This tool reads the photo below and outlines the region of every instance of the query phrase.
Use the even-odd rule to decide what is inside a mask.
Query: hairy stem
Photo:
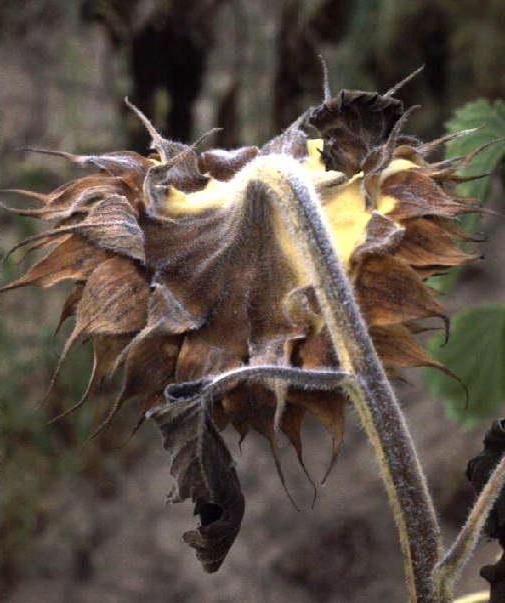
[[[287,367],[275,365],[261,365],[257,366],[244,366],[232,369],[216,375],[212,375],[199,380],[181,383],[170,383],[165,389],[165,398],[170,402],[184,400],[188,402],[197,398],[210,401],[221,396],[239,382],[250,381],[256,383],[264,383],[269,380],[279,381],[306,390],[335,390],[341,388],[346,384],[354,382],[354,376],[342,371],[326,370],[306,370],[294,367]]]
[[[424,475],[404,417],[374,347],[354,296],[352,288],[336,253],[332,235],[326,225],[316,193],[299,168],[299,164],[284,155],[257,159],[251,169],[250,186],[257,186],[274,210],[280,213],[291,234],[293,242],[302,254],[315,289],[328,330],[342,370],[357,375],[357,381],[345,383],[344,388],[357,410],[364,428],[374,448],[399,532],[401,547],[403,552],[409,599],[412,603],[441,603],[436,597],[432,573],[441,553],[440,532]]]
[[[488,481],[478,497],[471,511],[465,524],[457,536],[454,542],[436,568],[435,577],[437,589],[441,596],[450,597],[453,587],[463,568],[471,556],[481,534],[487,519],[495,503],[505,484],[505,456],[503,456],[491,475]]]

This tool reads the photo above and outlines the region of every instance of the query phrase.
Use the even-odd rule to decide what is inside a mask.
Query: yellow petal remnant
[[[337,251],[341,260],[347,268],[351,256],[355,249],[366,241],[367,226],[371,218],[371,212],[366,210],[366,201],[363,192],[363,176],[355,176],[345,185],[337,190],[324,205],[324,210],[333,235]]]
[[[309,171],[314,171],[325,170],[324,163],[322,159],[321,154],[323,150],[324,142],[322,139],[309,139],[307,142],[307,152],[308,156],[304,163],[304,167]]]

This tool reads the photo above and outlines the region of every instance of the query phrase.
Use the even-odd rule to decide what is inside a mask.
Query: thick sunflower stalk
[[[437,521],[416,453],[389,381],[404,367],[430,366],[445,370],[420,347],[415,338],[426,318],[440,318],[447,331],[448,319],[425,279],[473,259],[457,245],[464,237],[456,218],[477,208],[454,193],[458,168],[471,158],[429,163],[429,157],[446,139],[424,144],[401,132],[410,113],[394,95],[396,89],[383,95],[347,90],[308,111],[284,133],[262,147],[204,151],[163,139],[136,108],[152,137],[153,153],[147,157],[129,151],[90,156],[56,153],[95,171],[46,195],[19,190],[41,202],[41,208],[11,211],[55,222],[54,227],[15,246],[49,250],[46,256],[3,291],[32,284],[48,288],[66,279],[74,282],[59,321],[76,318],[53,380],[70,347],[79,339],[92,340],[95,360],[86,393],[66,414],[81,406],[102,382],[122,369],[124,384],[96,432],[106,427],[127,400],[136,399],[161,428],[176,482],[171,501],[193,498],[202,525],[184,536],[208,571],[217,571],[239,531],[245,503],[230,455],[219,433],[229,423],[244,437],[251,428],[267,437],[282,479],[275,443],[280,430],[289,438],[303,467],[301,429],[305,414],[313,414],[325,427],[333,440],[333,461],[342,441],[345,406],[351,399],[373,444],[399,528],[410,601],[450,601],[450,577],[437,587],[434,567],[442,556]]]

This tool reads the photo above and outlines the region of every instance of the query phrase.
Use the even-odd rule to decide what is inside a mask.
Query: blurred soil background
[[[453,109],[472,99],[505,97],[505,2],[464,0],[254,0],[1,0],[0,9],[0,186],[48,191],[79,173],[61,159],[18,151],[26,146],[84,153],[134,148],[145,152],[147,137],[122,101],[127,94],[167,136],[188,142],[215,125],[224,128],[215,144],[230,147],[244,143],[261,143],[288,125],[304,108],[321,100],[321,71],[317,54],[322,51],[328,62],[334,92],[342,87],[384,91],[423,63],[426,70],[400,94],[406,103],[424,105],[409,123],[413,132],[426,139],[439,136]],[[92,442],[84,442],[109,401],[111,388],[69,418],[47,427],[47,420],[80,398],[91,366],[91,351],[84,345],[72,352],[55,388],[43,407],[36,406],[45,395],[68,325],[54,337],[64,290],[43,292],[30,288],[0,297],[0,348],[1,458],[0,594],[9,603],[266,602],[399,603],[405,599],[397,538],[375,463],[351,412],[341,457],[311,511],[312,491],[287,447],[282,454],[289,488],[303,509],[297,513],[282,490],[266,442],[251,434],[240,450],[229,433],[247,503],[243,529],[218,575],[205,575],[180,535],[194,524],[190,504],[165,507],[163,499],[172,482],[158,433],[148,424],[129,444],[122,446],[137,418],[140,409],[128,408],[114,427]],[[464,477],[466,462],[479,450],[487,423],[468,432],[447,418],[439,401],[429,399],[418,372],[398,388],[440,512],[447,539],[453,538],[473,497]],[[503,259],[504,218],[488,215],[481,226],[489,240],[481,247],[487,259],[466,269],[446,302],[451,311],[504,298],[505,275]],[[323,475],[329,454],[329,441],[310,421],[304,430],[307,466],[317,481]],[[0,245],[3,252],[40,227],[33,221],[0,213]],[[477,570],[498,553],[493,544],[482,543],[461,585],[461,593],[486,587]],[[17,253],[5,263],[4,282],[18,275],[27,260]],[[504,213],[500,183],[496,183],[494,210]],[[1,194],[2,204],[24,204],[13,195]]]

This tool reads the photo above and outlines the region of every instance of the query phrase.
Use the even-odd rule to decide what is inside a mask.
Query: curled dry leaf
[[[105,378],[124,366],[124,384],[102,426],[107,425],[126,400],[134,398],[146,408],[159,401],[167,385],[201,379],[237,368],[267,365],[305,370],[339,370],[304,260],[262,183],[255,181],[256,165],[272,156],[272,170],[280,154],[291,156],[301,179],[313,185],[340,259],[347,272],[381,358],[392,376],[402,367],[437,366],[413,338],[422,328],[416,321],[434,316],[448,321],[432,289],[425,285],[426,278],[474,258],[457,246],[465,237],[457,227],[457,216],[479,209],[453,194],[458,169],[469,157],[431,164],[428,155],[437,145],[423,144],[401,132],[409,114],[391,92],[384,95],[346,90],[305,113],[288,129],[261,148],[205,151],[163,139],[137,109],[151,136],[154,151],[148,158],[128,151],[91,156],[54,153],[96,172],[63,186],[48,195],[15,190],[41,203],[39,208],[10,211],[56,222],[54,228],[17,245],[32,250],[53,247],[46,256],[5,290],[32,284],[48,287],[67,279],[75,283],[60,320],[75,316],[75,325],[62,357],[80,335],[93,340],[96,364],[83,402]],[[325,426],[333,441],[333,458],[343,437],[345,397],[341,391],[303,389],[274,379],[258,383],[238,382],[216,398],[212,414],[220,429],[231,423],[243,437],[252,428],[267,437],[275,454],[277,431],[285,432],[302,463],[301,429],[306,412],[312,414]],[[223,459],[228,458],[213,427],[207,426],[209,442]],[[181,415],[174,423],[185,429],[184,408],[178,406]],[[308,139],[309,128],[318,130],[320,138]],[[175,433],[167,441],[181,443]]]
[[[197,557],[205,570],[210,573],[217,571],[225,558],[239,531],[245,507],[244,499],[231,456],[212,420],[205,405],[198,399],[190,401],[183,399],[151,410],[148,414],[156,423],[161,430],[164,448],[170,453],[170,472],[174,479],[174,485],[167,497],[168,501],[175,503],[190,498],[195,504],[195,515],[200,515],[200,525],[197,529],[186,532],[183,536],[184,541],[196,550]]]
[[[493,421],[492,426],[485,435],[483,450],[469,461],[466,473],[468,479],[478,494],[482,491],[489,479],[493,471],[502,458],[505,452],[505,419]],[[496,501],[487,521],[485,529],[486,533],[490,538],[499,540],[502,545],[505,544],[505,492],[502,492]]]
[[[275,365],[262,365],[257,367],[245,367],[232,370],[213,377],[205,377],[197,381],[168,385],[165,390],[167,403],[154,407],[145,415],[156,422],[162,434],[163,444],[170,456],[170,471],[175,481],[172,491],[167,495],[170,502],[180,502],[190,498],[195,506],[194,514],[200,516],[200,525],[194,530],[184,533],[183,540],[196,550],[197,557],[207,572],[217,572],[238,533],[244,512],[245,503],[231,456],[213,420],[213,400],[236,388],[237,383],[265,383],[269,378],[307,390],[333,391],[352,378],[349,374],[336,371],[308,371],[296,368],[286,368]],[[282,427],[297,449],[300,426],[299,415],[292,413],[288,419],[284,416]],[[252,411],[247,419],[254,425],[264,423],[262,431],[272,430],[272,416],[262,414],[260,407],[260,412]]]

